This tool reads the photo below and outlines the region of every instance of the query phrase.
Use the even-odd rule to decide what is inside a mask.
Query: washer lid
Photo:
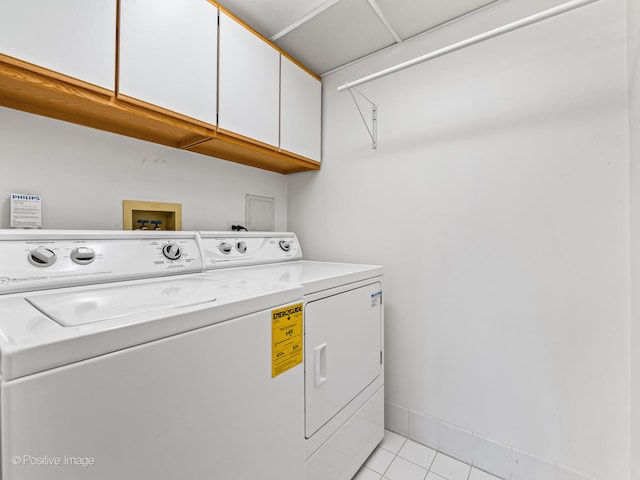
[[[92,323],[166,309],[179,308],[208,304],[214,304],[219,293],[219,283],[212,278],[189,277],[135,285],[105,287],[69,293],[57,293],[26,297],[27,301],[42,313],[64,327]]]

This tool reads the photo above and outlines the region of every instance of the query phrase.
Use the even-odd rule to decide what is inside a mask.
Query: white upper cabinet
[[[219,82],[219,121],[218,126],[222,129],[277,147],[279,143],[279,85],[280,53],[252,32],[221,11],[220,16]]]
[[[320,161],[321,151],[321,82],[284,56],[281,58],[281,92],[280,145],[281,149],[300,155],[313,160]]]
[[[0,3],[0,53],[40,66],[44,68],[114,91],[116,46],[116,0],[6,0]]]
[[[217,8],[207,0],[121,0],[120,23],[120,49],[119,94],[139,100],[214,125],[216,121],[217,65]]]

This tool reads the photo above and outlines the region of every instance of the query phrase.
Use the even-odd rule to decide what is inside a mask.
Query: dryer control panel
[[[203,264],[196,234],[184,232],[143,232],[41,231],[13,231],[0,233],[0,294],[51,288],[147,278],[184,273],[196,273],[202,271]]]
[[[301,248],[295,233],[261,232],[200,232],[201,241],[203,250],[205,269],[212,269],[244,266],[283,262],[293,260],[300,260],[302,256]]]

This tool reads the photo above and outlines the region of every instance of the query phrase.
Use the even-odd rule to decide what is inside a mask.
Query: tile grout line
[[[408,437],[404,437],[404,439],[398,450],[399,451],[395,453],[393,459],[385,470],[385,471],[382,475],[381,480],[384,480],[385,476],[385,475],[397,457],[399,452],[406,443],[408,439]]]
[[[403,441],[399,448],[397,453],[387,449],[382,446],[380,448],[394,455],[393,459],[385,471],[382,475],[382,480],[388,480],[385,475],[393,462],[398,456],[405,461],[414,465],[420,468],[425,469],[425,467],[399,455],[399,452],[409,439],[408,437],[404,437]],[[443,477],[435,472],[432,472],[431,469],[436,458],[441,452],[425,445],[426,447],[435,452],[435,454],[428,467],[426,467],[426,472],[425,477],[422,479],[425,480],[427,475],[431,472],[444,479],[444,480],[448,480]],[[466,480],[470,480],[469,479],[471,468],[469,473]],[[413,442],[419,445],[423,445],[417,442]]]
[[[474,467],[472,463],[463,462],[457,459],[425,445],[428,448],[436,452],[432,460],[426,469],[426,473],[423,479],[424,480],[429,473],[433,473],[438,476],[446,480],[446,478],[436,472],[433,472],[431,469],[438,455],[441,454],[465,464],[469,466],[469,471],[465,480],[470,480]],[[409,437],[403,437],[404,439],[397,452],[394,452],[382,446],[380,448],[394,455],[393,458],[388,467],[387,467],[382,475],[381,480],[389,480],[385,476],[391,466],[397,457],[399,457],[405,461],[425,470],[425,467],[399,455],[400,451],[405,445],[408,440],[410,440]],[[417,445],[423,445],[417,442],[416,441]]]

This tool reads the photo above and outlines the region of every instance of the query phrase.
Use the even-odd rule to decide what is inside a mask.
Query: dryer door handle
[[[325,343],[314,348],[314,381],[315,387],[318,387],[327,381],[327,344]]]

